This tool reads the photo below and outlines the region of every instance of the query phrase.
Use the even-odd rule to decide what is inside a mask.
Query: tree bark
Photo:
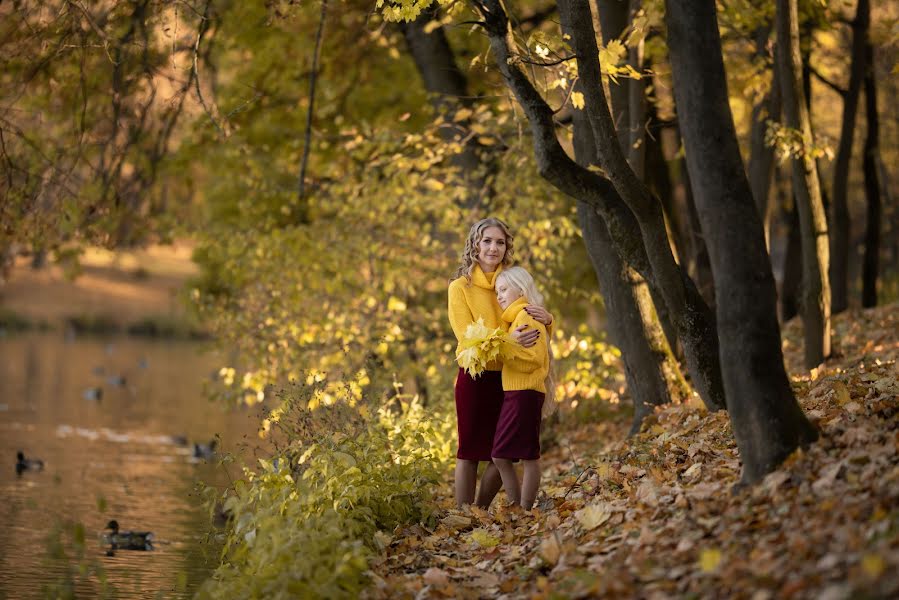
[[[870,22],[870,0],[858,0],[855,20],[852,23],[853,36],[851,55],[849,85],[843,97],[844,101],[840,138],[834,165],[831,205],[831,254],[830,277],[832,288],[832,309],[835,314],[844,311],[848,306],[848,273],[850,234],[850,217],[848,207],[848,179],[858,104],[865,69],[865,48]]]
[[[721,381],[716,349],[711,355],[708,344],[717,342],[712,316],[705,303],[695,303],[699,298],[691,298],[682,273],[673,256],[660,202],[649,191],[629,165],[620,145],[603,89],[597,46],[589,7],[586,3],[569,0],[560,0],[558,4],[562,18],[571,24],[571,45],[576,55],[579,79],[583,86],[585,101],[584,109],[593,132],[601,165],[618,194],[636,218],[657,287],[668,309],[679,340],[683,343],[685,357],[694,385],[702,397],[711,399]]]
[[[645,280],[617,254],[607,227],[598,212],[586,202],[577,201],[577,210],[585,245],[598,279],[608,315],[608,327],[612,341],[621,351],[627,385],[634,403],[634,412],[630,434],[639,432],[643,419],[652,412],[653,407],[676,399],[681,400],[687,397],[688,389],[663,331]],[[584,111],[573,112],[573,143],[575,159],[580,166],[586,167],[597,162],[596,143]],[[567,29],[567,25],[563,20],[563,28]]]
[[[866,110],[867,132],[864,147],[863,169],[865,194],[867,207],[867,217],[862,279],[862,307],[877,306],[877,285],[879,266],[881,206],[879,173],[878,165],[880,161],[879,138],[879,119],[877,111],[876,84],[874,71],[873,46],[868,40],[865,47],[866,69],[864,79],[864,87],[866,102]]]
[[[803,321],[805,366],[810,369],[817,366],[831,354],[831,325],[829,277],[828,273],[829,255],[827,220],[822,201],[816,163],[810,153],[803,150],[801,155],[792,157],[792,178],[800,224],[802,245],[803,285],[801,309]],[[778,45],[778,68],[783,96],[783,109],[787,126],[800,132],[805,148],[812,144],[812,130],[802,84],[802,69],[799,45],[798,0],[778,0],[776,22]]]
[[[612,40],[620,39],[627,27],[630,20],[629,0],[595,0],[600,26],[603,44],[608,45]],[[627,148],[630,141],[628,126],[630,122],[629,107],[629,79],[621,78],[616,82],[612,80],[608,80],[609,95],[612,113],[618,138],[623,148]]]
[[[768,120],[778,120],[781,110],[780,84],[776,66],[772,64],[770,91],[753,107],[751,119],[750,142],[750,155],[748,163],[748,175],[754,198],[764,228],[766,243],[770,248],[770,221],[772,212],[771,208],[772,204],[769,200],[773,169],[774,149],[765,143],[765,138],[768,127]],[[755,34],[756,56],[769,58],[768,42],[771,26],[766,26],[759,29]]]
[[[644,41],[640,39],[638,43],[628,49],[628,61],[633,69],[641,75],[641,79],[629,79],[627,83],[628,95],[628,136],[627,157],[629,165],[639,179],[644,180],[645,176],[646,134],[646,117],[647,113],[646,100],[646,83],[642,75],[644,68]],[[630,0],[630,23],[641,8],[643,0]]]
[[[799,315],[800,303],[802,268],[802,254],[799,218],[794,199],[793,207],[783,207],[787,230],[787,239],[783,262],[783,279],[780,298],[781,318],[784,323]]]
[[[553,112],[522,70],[518,59],[512,53],[513,42],[506,14],[499,0],[472,0],[472,4],[482,17],[496,63],[506,83],[516,96],[531,125],[536,161],[541,175],[561,191],[576,199],[587,201],[601,213],[621,255],[642,274],[665,299],[683,345],[694,386],[708,407],[717,410],[725,407],[713,317],[689,279],[681,272],[672,256],[659,203],[648,195],[627,165],[617,139],[603,94],[598,66],[598,52],[589,9],[586,4],[579,6],[587,12],[567,21],[577,27],[587,29],[574,37],[593,47],[592,55],[577,51],[579,62],[586,56],[597,64],[585,80],[585,69],[579,69],[588,108],[598,109],[594,94],[598,93],[607,123],[605,135],[597,134],[596,124],[590,119],[596,142],[604,154],[610,145],[616,153],[616,167],[625,166],[629,182],[636,182],[645,195],[623,198],[616,184],[595,172],[579,166],[567,155],[557,139],[553,123]],[[644,242],[634,235],[635,217]]]
[[[776,317],[776,294],[761,223],[743,165],[728,100],[715,0],[666,1],[666,20],[676,102],[696,204],[708,248],[715,284],[721,360],[731,422],[743,465],[742,483],[755,483],[775,469],[795,449],[816,440],[818,433],[805,417],[792,392],[783,362],[780,333]]]

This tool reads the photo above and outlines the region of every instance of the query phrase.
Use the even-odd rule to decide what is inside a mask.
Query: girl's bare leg
[[[510,460],[494,457],[493,461],[500,473],[503,485],[509,501],[516,504],[520,503],[521,497],[521,491],[518,479],[513,464]]]
[[[481,478],[480,485],[478,489],[476,501],[477,506],[487,509],[502,486],[502,478],[495,464],[491,462],[487,466]]]
[[[474,502],[477,477],[477,468],[478,462],[461,459],[457,459],[455,471],[455,496],[457,505],[460,507],[464,504],[471,504]]]
[[[521,506],[527,510],[531,509],[538,493],[541,475],[539,460],[525,460],[523,463],[523,474],[521,490]]]

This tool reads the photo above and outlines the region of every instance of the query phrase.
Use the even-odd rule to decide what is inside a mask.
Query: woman
[[[475,380],[460,367],[455,386],[455,396],[458,430],[458,445],[455,475],[455,495],[458,506],[474,503],[487,508],[503,483],[495,466],[491,461],[485,471],[475,499],[478,462],[491,460],[493,438],[503,401],[503,392],[501,376],[502,364],[497,362],[488,364],[486,371]],[[506,223],[496,218],[486,218],[473,225],[467,238],[461,264],[448,290],[448,309],[450,324],[460,344],[468,325],[481,318],[487,328],[503,327],[502,316],[503,312],[498,303],[494,287],[496,276],[513,262],[513,238]],[[512,338],[525,347],[534,346],[539,334],[536,330],[523,327],[511,332]],[[553,317],[542,307],[529,305],[525,310],[538,321],[549,327]]]

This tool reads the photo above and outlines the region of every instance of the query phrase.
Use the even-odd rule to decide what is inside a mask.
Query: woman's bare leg
[[[469,460],[457,459],[455,471],[455,496],[457,505],[460,507],[464,504],[471,504],[474,502],[477,477],[477,468],[478,462]]]
[[[517,476],[513,464],[510,460],[494,457],[493,461],[500,473],[504,489],[510,502],[517,504],[521,501],[521,491]]]
[[[481,478],[477,494],[476,505],[482,508],[488,508],[501,488],[503,483],[500,473],[495,464],[491,462],[487,466]]]
[[[531,509],[538,493],[541,475],[539,460],[525,460],[523,463],[523,474],[521,490],[521,506],[527,510]]]

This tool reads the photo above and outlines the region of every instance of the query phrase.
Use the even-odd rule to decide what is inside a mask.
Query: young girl
[[[532,277],[525,269],[515,266],[500,272],[495,281],[495,286],[498,303],[503,310],[502,319],[511,331],[525,325],[540,332],[535,345],[528,348],[515,344],[507,344],[501,375],[504,397],[494,437],[492,458],[500,473],[505,491],[511,501],[528,510],[533,506],[539,488],[540,476],[540,447],[539,440],[541,419],[553,405],[552,398],[546,395],[552,392],[552,383],[549,378],[550,360],[547,335],[544,325],[529,315],[523,308],[529,304],[542,306],[543,300]],[[523,461],[523,477],[520,485],[513,465],[514,460]]]

